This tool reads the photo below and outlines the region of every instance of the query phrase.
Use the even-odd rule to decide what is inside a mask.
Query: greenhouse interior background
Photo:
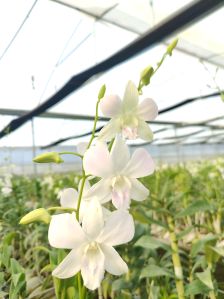
[[[224,143],[224,0],[22,0],[0,1],[0,211],[0,298],[18,299],[45,298],[69,299],[76,298],[121,298],[171,299],[224,298],[224,249],[223,245],[224,227],[223,213]],[[53,256],[45,263],[48,249],[42,249],[47,245],[41,225],[33,224],[20,228],[19,222],[24,215],[34,209],[60,205],[59,200],[65,187],[77,189],[82,176],[83,165],[79,155],[63,155],[64,163],[33,163],[34,158],[47,152],[59,153],[78,152],[80,144],[88,143],[92,135],[99,90],[105,83],[106,95],[117,94],[122,99],[129,79],[137,85],[143,70],[150,65],[156,71],[142,90],[139,99],[152,98],[158,107],[158,116],[148,122],[153,133],[153,140],[134,139],[126,141],[131,154],[141,148],[150,154],[155,164],[155,172],[149,178],[149,201],[156,202],[159,197],[161,213],[170,208],[179,215],[186,216],[186,220],[173,220],[178,239],[173,244],[167,236],[172,234],[169,218],[167,226],[159,224],[167,218],[155,209],[159,204],[145,205],[142,212],[133,204],[133,216],[139,225],[135,242],[139,248],[129,254],[145,255],[144,262],[129,269],[143,269],[141,273],[136,274],[139,280],[139,286],[134,285],[134,274],[121,283],[121,278],[113,280],[112,289],[103,281],[97,292],[87,291],[76,294],[77,284],[71,293],[66,291],[67,286],[63,285],[63,292],[59,292],[60,287],[52,284],[51,273]],[[189,264],[198,263],[186,279],[178,278],[173,255],[173,269],[171,259],[164,258],[168,246],[177,253],[175,244],[180,243],[180,259],[185,268],[186,257],[182,251],[189,250],[198,239],[201,243],[195,249]],[[104,125],[108,124],[109,118],[99,109],[99,115],[94,134],[96,138]],[[205,264],[209,245],[220,258]],[[147,245],[142,245],[143,232],[148,224],[151,232]],[[127,250],[122,249],[118,252],[132,263]],[[171,200],[168,206],[160,198],[160,193]],[[147,176],[141,180],[148,187]],[[181,240],[181,234],[188,237],[188,241]],[[152,269],[147,272],[143,266],[149,267],[152,263]],[[174,45],[170,54],[168,45]],[[172,207],[172,200],[176,201],[176,206]]]

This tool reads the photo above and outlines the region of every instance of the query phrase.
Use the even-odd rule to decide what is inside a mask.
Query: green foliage
[[[211,290],[215,292],[217,299],[223,298],[224,284],[224,266],[223,262],[224,252],[223,237],[224,231],[223,210],[224,186],[223,182],[224,166],[223,160],[199,162],[184,165],[162,166],[154,175],[141,179],[145,186],[150,189],[150,196],[143,202],[132,202],[131,212],[136,221],[136,231],[134,240],[126,245],[116,248],[127,263],[130,271],[125,275],[118,277],[107,274],[102,284],[103,299],[120,298],[167,299],[177,298],[175,279],[169,230],[167,219],[171,217],[173,221],[173,228],[177,241],[184,276],[185,296],[190,299],[200,299],[209,298]],[[13,190],[11,195],[7,197],[0,194],[0,298],[32,299],[53,299],[58,298],[79,299],[75,297],[77,285],[76,279],[60,280],[52,277],[51,272],[59,263],[67,252],[53,249],[49,245],[47,237],[47,225],[43,223],[32,223],[28,225],[18,225],[19,220],[26,214],[33,210],[42,208],[51,213],[62,213],[57,196],[59,191],[64,188],[73,187],[77,188],[80,178],[74,174],[62,174],[33,178],[15,175],[12,179]],[[92,299],[98,298],[96,292],[87,292],[87,298]],[[54,209],[48,209],[53,205]],[[54,285],[56,289],[55,295]]]

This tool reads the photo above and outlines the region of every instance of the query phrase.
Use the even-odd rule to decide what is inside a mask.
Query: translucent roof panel
[[[52,1],[40,0],[36,2],[29,0],[20,0],[20,4],[15,0],[10,0],[6,3],[0,2],[0,33],[3,38],[0,45],[0,77],[2,84],[0,90],[0,108],[30,110],[42,103],[61,88],[72,76],[100,62],[130,43],[147,30],[152,28],[167,17],[192,1],[182,1],[172,0],[165,2],[161,0],[154,1],[152,6],[149,1],[144,0],[118,1],[104,1],[100,0],[84,1]],[[217,92],[217,88],[224,89],[224,81],[223,58],[224,46],[220,33],[224,9],[222,8],[193,25],[175,34],[181,38],[172,57],[168,57],[158,73],[154,76],[150,85],[144,89],[144,97],[152,97],[157,103],[160,110],[176,104],[186,99]],[[84,85],[48,111],[68,114],[93,115],[99,88],[105,83],[107,87],[107,94],[113,93],[118,94],[122,97],[126,83],[130,79],[138,83],[140,71],[148,65],[156,66],[166,48],[168,38],[159,44],[102,74],[95,76]],[[191,137],[181,138],[182,135],[193,133],[203,129],[203,134],[208,135],[211,130],[209,126],[200,126],[200,122],[224,116],[224,105],[219,96],[207,99],[198,100],[182,107],[160,115],[157,119],[158,123],[152,126],[157,144],[177,141],[177,137],[184,142],[188,142]],[[92,127],[92,122],[57,119],[50,119],[38,117],[34,121],[35,141],[36,145],[45,145],[62,138],[72,136],[90,131]],[[0,146],[27,146],[32,145],[32,130],[31,123],[29,122],[8,136],[0,140]],[[16,116],[1,116],[0,131]],[[224,121],[220,119],[212,122],[211,125],[224,127]],[[83,139],[67,141],[63,144],[74,144]],[[198,140],[201,135],[193,134],[194,140]],[[177,129],[168,123],[177,122]],[[223,129],[214,128],[218,133]],[[204,63],[198,58],[205,58]],[[7,18],[11,12],[13,17]],[[142,142],[137,139],[136,143]],[[185,129],[183,122],[187,125]]]

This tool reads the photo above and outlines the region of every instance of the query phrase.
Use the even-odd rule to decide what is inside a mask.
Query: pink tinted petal
[[[101,141],[105,141],[105,142],[109,141],[114,138],[116,134],[121,132],[121,124],[119,118],[116,118],[112,119],[103,127],[99,133],[98,140]]]
[[[97,240],[99,243],[103,243],[110,246],[114,246],[126,243],[130,241],[133,238],[135,230],[133,218],[132,217],[127,211],[123,210],[118,210],[111,213],[111,214],[106,221],[105,224],[104,228],[101,233]]]
[[[139,98],[138,90],[137,89],[135,85],[132,81],[129,81],[127,84],[124,95],[123,100],[122,107],[123,113],[130,113],[130,109],[132,111],[136,109],[137,109]]]
[[[114,248],[110,246],[103,244],[100,245],[100,246],[105,256],[105,270],[110,273],[114,275],[121,275],[128,272],[128,268],[126,263],[123,260]]]
[[[149,190],[138,180],[133,178],[134,179],[131,179],[132,188],[131,189],[131,193],[130,197],[135,200],[138,201],[142,201],[146,199],[149,194]]]
[[[129,209],[130,205],[130,194],[129,190],[125,189],[126,190],[113,190],[112,195],[112,202],[114,206],[118,209]]]
[[[54,270],[52,273],[52,275],[56,277],[61,279],[65,279],[73,276],[80,271],[81,267],[82,250],[73,249],[64,259]]]
[[[82,222],[82,227],[84,231],[91,239],[95,239],[98,236],[102,229],[104,225],[104,222],[102,208],[99,202],[96,198],[93,198],[90,202],[87,210],[85,211]]]
[[[114,117],[118,115],[121,111],[121,105],[122,103],[120,98],[116,95],[108,95],[110,96],[105,96],[100,102],[100,108],[104,116],[109,117]]]
[[[60,202],[61,206],[67,208],[71,208],[76,209],[77,205],[78,193],[75,189],[71,188],[67,188],[67,189],[62,190],[60,194]]]
[[[156,103],[152,99],[148,98],[146,98],[140,103],[138,109],[138,113],[139,117],[146,121],[150,121],[155,119],[157,117],[158,113],[158,107]]]
[[[153,133],[151,129],[147,123],[143,120],[139,120],[138,126],[137,130],[139,138],[143,139],[144,140],[149,141],[153,140]]]
[[[104,263],[105,259],[104,255],[100,249],[99,247],[94,249],[94,248],[89,247],[86,252],[82,259],[81,273],[84,281],[84,285],[90,290],[94,290],[99,287],[102,280],[104,276]]]
[[[86,172],[86,174],[91,174],[100,177],[106,177],[110,175],[112,171],[112,165],[110,156],[106,144],[99,142],[94,146],[93,146],[89,149],[86,152],[83,159],[83,165]]]
[[[153,173],[155,168],[154,163],[150,155],[145,149],[141,148],[136,150],[135,150],[128,164],[124,170],[123,173],[126,174],[127,177],[134,178],[138,178],[143,177],[149,175]]]
[[[130,155],[128,147],[125,142],[121,137],[122,136],[117,135],[115,139],[114,143],[112,147],[111,153],[110,153],[113,166],[114,170],[114,173],[116,173],[122,170],[130,159]]]
[[[78,247],[86,242],[86,238],[84,233],[78,222],[77,222],[75,214],[63,213],[64,214],[54,215],[53,214],[50,224],[49,228],[48,235],[49,242],[52,247],[68,249],[72,249]]]
[[[103,203],[108,202],[111,198],[111,190],[110,179],[101,179],[101,180],[92,186],[85,194],[85,199],[87,200],[91,200],[92,197],[96,196],[101,203]]]

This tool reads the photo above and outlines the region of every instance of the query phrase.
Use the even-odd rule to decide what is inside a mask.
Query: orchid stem
[[[84,169],[82,171],[82,181],[79,194],[78,199],[77,207],[76,216],[77,221],[79,221],[79,216],[81,215],[79,215],[81,203],[83,191],[84,190],[85,182],[87,177],[86,177]]]
[[[78,283],[79,297],[80,299],[84,298],[82,296],[82,284],[81,277],[81,273],[79,272],[77,276],[78,276]]]
[[[169,229],[170,238],[172,253],[172,258],[174,269],[176,286],[178,297],[178,299],[185,299],[184,288],[183,276],[183,272],[180,257],[179,252],[177,239],[174,228],[175,228],[174,220],[173,220],[172,216],[168,215],[167,217],[167,221]]]
[[[96,104],[95,115],[93,128],[91,137],[87,147],[88,150],[90,146],[91,146],[92,142],[95,137],[96,125],[97,125],[98,117],[99,117],[98,114],[99,104],[101,99],[98,99],[97,103]]]
[[[82,159],[83,159],[83,155],[80,154],[75,152],[69,152],[65,151],[67,152],[59,152],[59,155],[69,154],[77,156],[81,158]]]
[[[102,289],[101,286],[99,286],[98,291],[98,299],[103,299]]]

